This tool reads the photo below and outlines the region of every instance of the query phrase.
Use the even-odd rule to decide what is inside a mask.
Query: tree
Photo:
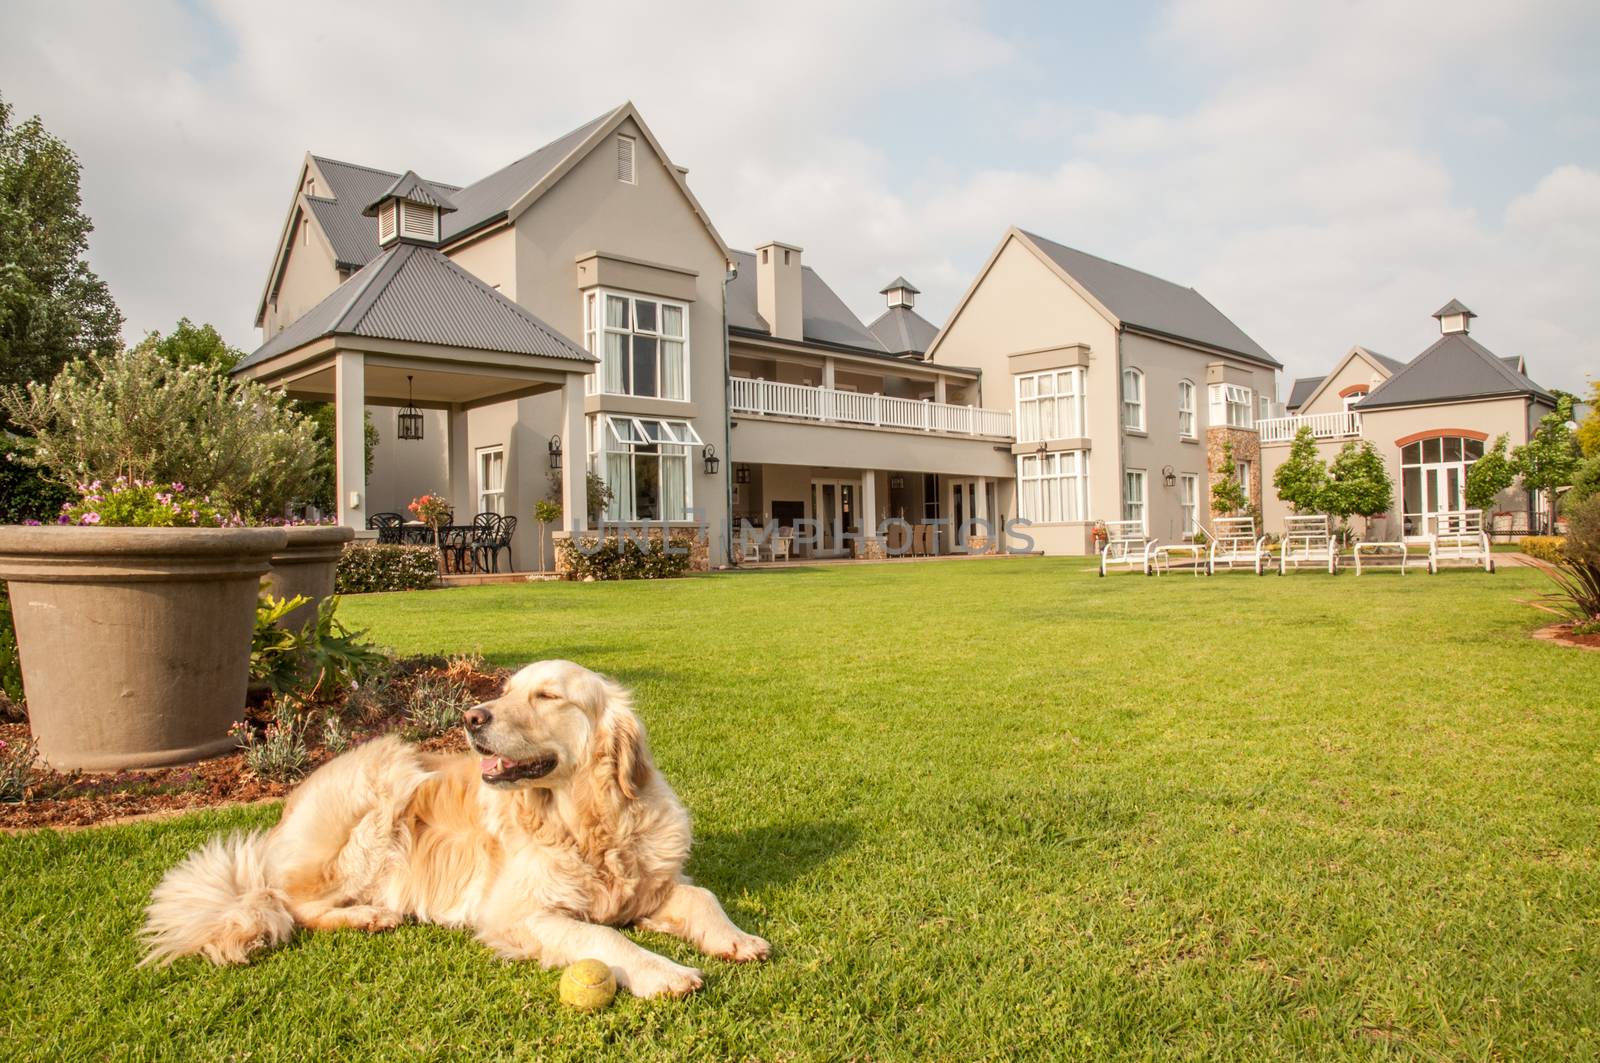
[[[244,356],[245,352],[226,343],[213,325],[207,324],[197,326],[186,317],[182,317],[171,333],[164,336],[158,331],[150,331],[137,345],[137,349],[151,349],[175,366],[204,366],[218,376],[225,377]]]
[[[118,349],[123,319],[103,281],[90,270],[85,260],[92,224],[81,208],[79,163],[72,150],[45,130],[37,116],[20,123],[13,122],[13,108],[0,98],[0,387],[50,380],[67,361],[92,354],[108,354]]]
[[[1502,433],[1490,448],[1468,469],[1465,485],[1465,497],[1468,508],[1490,511],[1499,495],[1512,486],[1516,479],[1517,471],[1515,465],[1508,456],[1508,436]]]
[[[1281,500],[1289,504],[1297,514],[1322,512],[1323,502],[1322,497],[1328,483],[1327,467],[1319,455],[1314,435],[1310,427],[1301,427],[1293,440],[1287,457],[1274,474],[1274,484]]]
[[[1572,419],[1574,397],[1570,393],[1558,392],[1556,409],[1543,417],[1528,443],[1515,448],[1512,453],[1512,460],[1521,476],[1524,487],[1531,491],[1543,492],[1548,503],[1547,513],[1553,529],[1557,504],[1557,489],[1571,485],[1579,464],[1580,454],[1573,431],[1568,426]]]
[[[1224,439],[1221,457],[1222,477],[1211,484],[1211,508],[1213,513],[1222,516],[1238,514],[1250,510],[1250,501],[1239,478],[1237,464],[1234,459],[1232,442]]]
[[[1360,516],[1368,520],[1388,512],[1392,505],[1394,491],[1393,484],[1381,454],[1369,440],[1352,440],[1344,445],[1329,467],[1329,482],[1323,497],[1326,512],[1346,525],[1352,516]]]
[[[129,478],[185,484],[190,494],[205,495],[251,519],[279,516],[299,497],[308,479],[315,454],[313,425],[276,395],[256,383],[220,379],[207,366],[175,366],[150,347],[70,362],[50,383],[0,391],[0,403],[13,421],[36,437],[22,454],[24,460],[64,483]]]
[[[1576,435],[1577,441],[1583,454],[1590,458],[1600,458],[1600,378],[1590,381],[1591,394],[1587,401],[1590,408],[1588,415],[1579,426]]]
[[[562,504],[552,497],[535,502],[533,514],[539,525],[538,545],[539,549],[539,560],[540,572],[545,571],[544,556],[545,535],[549,525],[561,519],[562,513]]]

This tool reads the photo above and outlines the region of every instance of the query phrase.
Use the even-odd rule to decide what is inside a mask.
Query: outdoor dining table
[[[445,544],[451,537],[451,533],[464,533],[470,548],[470,536],[475,529],[473,525],[452,524],[435,527],[424,522],[412,520],[401,524],[402,541],[410,545],[432,545],[439,553],[440,572],[445,573],[450,571],[446,559]],[[471,571],[474,566],[471,548],[461,552],[460,558],[465,567],[458,567],[455,571],[459,573]]]

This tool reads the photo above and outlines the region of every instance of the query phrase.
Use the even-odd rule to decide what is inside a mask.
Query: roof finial
[[[1431,316],[1440,321],[1441,334],[1446,335],[1457,333],[1464,334],[1468,332],[1470,319],[1477,316],[1457,299],[1453,298]]]

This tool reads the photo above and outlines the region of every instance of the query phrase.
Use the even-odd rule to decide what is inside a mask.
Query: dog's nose
[[[468,731],[476,731],[487,725],[491,719],[491,715],[487,709],[480,705],[467,710],[463,714],[463,722]]]

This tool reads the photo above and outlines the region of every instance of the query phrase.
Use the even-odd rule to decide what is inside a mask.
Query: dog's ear
[[[632,801],[649,782],[652,767],[642,725],[633,711],[631,695],[621,685],[609,680],[598,677],[600,687],[599,696],[600,732],[598,736],[600,771],[609,775],[625,798]]]

